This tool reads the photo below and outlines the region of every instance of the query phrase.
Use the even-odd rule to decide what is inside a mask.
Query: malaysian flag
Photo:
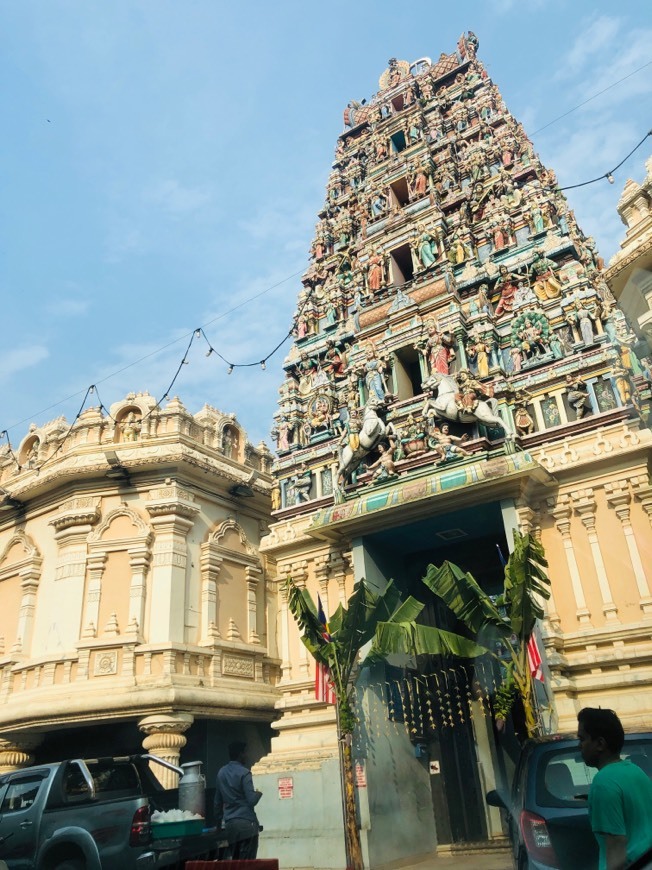
[[[527,642],[527,654],[531,677],[543,683],[544,681],[544,675],[542,665],[542,660],[534,632],[530,636]]]
[[[329,704],[336,704],[336,696],[330,676],[330,670],[327,665],[317,662],[316,663],[315,688],[315,700]]]
[[[336,704],[336,697],[329,669],[327,665],[317,661],[316,663],[315,686],[315,699],[323,703]],[[318,619],[322,626],[322,637],[326,642],[330,642],[331,636],[328,629],[328,625],[320,597],[318,594]]]

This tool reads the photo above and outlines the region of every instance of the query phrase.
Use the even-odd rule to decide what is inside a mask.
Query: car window
[[[627,740],[621,754],[621,758],[628,758],[631,762],[639,767],[652,779],[652,740],[639,739],[641,740]]]
[[[112,762],[108,764],[88,762],[88,767],[94,782],[97,797],[124,795],[141,794],[141,785],[139,775],[133,763],[118,763]]]
[[[547,752],[541,756],[537,770],[536,788],[537,802],[540,806],[581,806],[585,805],[591,781],[597,771],[586,766],[582,760],[579,749],[560,749]]]
[[[44,781],[44,775],[31,775],[22,777],[15,779],[10,782],[4,795],[0,807],[0,814],[5,814],[27,809],[32,806]]]

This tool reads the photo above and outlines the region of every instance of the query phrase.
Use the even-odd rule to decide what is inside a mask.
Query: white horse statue
[[[363,412],[361,428],[358,434],[358,446],[352,448],[348,436],[340,442],[338,449],[339,463],[337,478],[336,500],[339,494],[341,500],[343,496],[342,489],[348,479],[357,469],[364,458],[385,438],[392,438],[396,435],[392,423],[387,424],[379,415],[386,408],[382,402],[373,399],[367,402]]]
[[[427,398],[422,412],[425,418],[435,416],[439,419],[463,423],[471,423],[478,422],[490,427],[502,429],[508,442],[514,440],[514,432],[509,423],[500,417],[497,411],[497,403],[495,399],[479,400],[473,411],[462,411],[458,408],[455,396],[458,391],[458,386],[454,377],[435,372],[426,379],[422,385],[425,390],[433,393],[432,397]]]

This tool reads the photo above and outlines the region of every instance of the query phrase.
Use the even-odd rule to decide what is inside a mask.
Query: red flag
[[[534,633],[532,633],[529,638],[527,644],[527,651],[528,661],[530,669],[530,673],[533,679],[538,680],[543,683],[544,681],[544,676],[542,666],[542,660],[541,656]]]
[[[332,682],[330,675],[329,667],[319,662],[316,662],[315,689],[315,700],[329,704],[336,704],[336,697]]]

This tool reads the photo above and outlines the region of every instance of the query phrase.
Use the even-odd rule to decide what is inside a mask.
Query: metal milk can
[[[179,783],[179,808],[199,815],[205,818],[205,778],[201,771],[202,761],[193,761],[181,765],[183,773]]]

